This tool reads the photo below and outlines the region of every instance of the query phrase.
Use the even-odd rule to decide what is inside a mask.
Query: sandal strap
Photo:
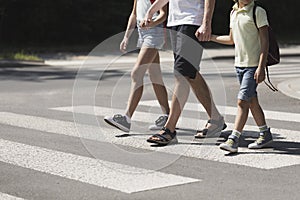
[[[165,132],[160,135],[170,135],[172,139],[175,138],[176,134],[176,131],[172,132],[168,129],[168,128],[164,127],[161,129]]]
[[[151,137],[156,137],[163,141],[169,141],[170,139],[165,137],[165,136],[162,135],[164,134],[155,134]]]

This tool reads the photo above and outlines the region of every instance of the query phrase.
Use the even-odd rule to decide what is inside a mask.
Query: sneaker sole
[[[222,150],[227,151],[231,153],[235,153],[239,151],[236,149],[231,148],[227,146],[221,146],[220,144],[219,148]]]
[[[273,142],[273,140],[270,140],[270,141],[262,145],[255,146],[251,147],[250,145],[250,147],[248,146],[249,149],[260,149],[265,147]]]
[[[104,121],[110,125],[119,129],[120,130],[125,131],[123,132],[128,132],[131,130],[119,124],[112,120],[112,121],[108,119],[104,118]]]

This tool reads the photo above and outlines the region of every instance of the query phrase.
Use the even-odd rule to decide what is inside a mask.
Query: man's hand
[[[198,39],[200,41],[210,41],[212,29],[211,31],[211,25],[208,25],[202,24],[196,32],[195,35]]]

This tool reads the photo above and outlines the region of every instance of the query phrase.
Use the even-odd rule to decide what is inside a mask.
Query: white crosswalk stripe
[[[262,151],[255,151],[244,148],[240,148],[240,152],[245,152],[245,155],[238,156],[233,158],[224,157],[223,152],[218,149],[215,145],[209,146],[207,145],[199,147],[194,145],[190,146],[186,145],[197,141],[192,141],[192,137],[188,138],[180,138],[180,141],[187,144],[182,144],[170,146],[163,148],[156,148],[152,147],[145,141],[146,137],[139,133],[133,131],[131,134],[137,136],[119,139],[113,136],[116,134],[120,134],[119,130],[109,128],[78,124],[75,125],[73,122],[68,122],[32,116],[10,113],[4,113],[2,112],[0,116],[0,123],[15,126],[53,133],[66,135],[74,137],[81,137],[87,139],[105,142],[111,142],[117,144],[155,151],[181,155],[228,163],[236,164],[260,168],[269,169],[293,165],[300,164],[300,161],[298,157],[294,155],[282,155],[275,150],[271,153],[263,155],[258,152]],[[55,110],[66,111],[70,112],[74,111],[79,113],[95,115],[99,116],[110,115],[114,112],[122,112],[122,110],[106,108],[104,107],[81,106],[73,108],[71,107],[55,108]],[[290,142],[299,141],[299,131],[295,131],[282,129],[272,129],[272,132],[280,134],[281,135],[276,139],[281,142],[283,137],[285,142]],[[155,114],[141,112],[136,112],[134,120],[142,122],[150,123],[158,116]],[[206,121],[202,120],[198,120],[190,118],[182,118],[180,121],[183,126],[179,127],[195,127],[199,123],[203,125]],[[257,135],[257,127],[253,126],[246,126],[245,129],[249,131],[254,131]],[[229,129],[233,127],[233,123],[228,123]],[[208,140],[204,142],[216,142],[216,138],[212,141]],[[81,134],[79,130],[84,130],[84,134]],[[150,102],[140,102],[145,105]],[[188,149],[188,151],[182,151],[182,149]],[[246,155],[246,153],[253,153],[250,155]],[[285,162],[281,162],[283,158]],[[256,159],[256,163],[252,161]],[[273,160],[271,163],[269,159]],[[192,105],[191,103],[187,108]]]
[[[192,152],[186,152],[182,154],[186,156],[200,158],[204,159],[230,163],[243,165],[260,168],[269,169],[293,165],[300,164],[300,158],[294,155],[290,155],[286,156],[279,153],[275,151],[271,153],[263,155],[259,153],[255,154],[254,152],[262,152],[250,150],[243,148],[240,149],[240,152],[248,152],[249,154],[254,153],[250,156],[245,153],[244,156],[240,156],[233,158],[224,157],[224,153],[214,146],[206,146],[196,147],[192,146],[187,148]],[[114,113],[122,113],[123,111],[119,109],[111,109],[103,107],[82,106],[78,106],[73,109],[72,107],[54,108],[57,110],[72,112],[76,112],[84,114],[100,115],[101,116],[108,115],[112,115],[114,111]],[[143,148],[150,149],[149,144],[145,143],[145,137],[140,137],[140,142],[138,139],[139,137],[134,137],[134,139],[129,138],[122,140],[114,139],[111,136],[111,131],[102,128],[103,132],[109,132],[104,136],[109,138],[108,141],[112,141],[119,144],[126,145],[130,145],[139,148]],[[280,138],[284,138],[284,141],[288,141],[292,142],[296,141],[300,141],[299,131],[288,130],[282,129],[272,129],[272,132],[280,134],[280,137],[276,138],[280,141]],[[141,122],[146,122],[151,123],[157,116],[154,114],[142,112],[135,112],[135,116],[134,120]],[[189,118],[181,118],[179,127],[194,127],[200,124],[204,125],[206,121],[202,120],[195,119]],[[158,149],[157,151],[172,153],[176,152],[180,154],[183,152],[182,149],[184,145],[175,145],[162,149]],[[253,131],[257,133],[257,126],[252,126],[246,125],[245,130]],[[229,129],[233,128],[233,123],[227,123]],[[192,138],[189,140],[180,140],[186,142],[191,143]],[[281,162],[283,158],[286,162]],[[83,132],[92,132],[87,130]],[[146,102],[141,102],[142,105]],[[138,134],[133,132],[133,135]],[[213,142],[217,142],[214,139]]]
[[[300,124],[300,114],[298,113],[293,113],[274,111],[264,110],[265,117],[268,119],[284,121],[293,122],[299,122]],[[228,106],[218,106],[218,109],[221,111],[225,111],[224,115],[236,115],[237,113],[237,109],[236,107]],[[195,103],[187,103],[185,106],[185,110],[187,110],[205,112],[204,108],[199,104]],[[143,105],[152,107],[153,106],[159,106],[158,101],[154,100],[149,100],[147,101],[143,101],[138,105]],[[250,111],[249,116],[249,117],[253,118],[253,117]]]
[[[13,196],[8,194],[2,193],[0,191],[0,199],[3,200],[25,200],[25,199]]]
[[[193,140],[192,130],[189,131],[190,135],[180,135],[182,129],[191,127],[198,128],[203,127],[206,121],[193,118],[183,117],[180,120],[178,134],[179,144],[158,148],[149,145],[145,140],[149,135],[149,131],[144,134],[136,130],[130,131],[131,137],[118,138],[114,136],[123,132],[108,126],[87,125],[77,120],[75,115],[75,122],[7,112],[0,112],[0,124],[50,133],[85,139],[141,149],[151,152],[164,153],[168,155],[175,155],[208,160],[225,163],[264,169],[273,169],[295,165],[300,165],[300,158],[295,154],[286,154],[279,149],[255,150],[250,150],[246,148],[239,148],[239,156],[224,156],[224,152],[220,150],[216,145],[218,139],[214,138],[202,140]],[[0,161],[10,164],[81,182],[128,193],[138,192],[171,186],[179,185],[201,181],[197,179],[159,172],[151,169],[151,166],[146,167],[143,164],[135,163],[134,167],[124,164],[86,157],[30,145],[10,141],[6,139],[0,139]],[[53,111],[60,112],[72,112],[86,114],[103,121],[103,116],[110,115],[123,112],[123,110],[104,107],[84,106],[78,106],[76,107],[64,107],[52,108]],[[296,143],[300,143],[300,131],[273,128],[272,131],[277,142]],[[274,120],[285,121],[285,116],[289,115],[293,122],[300,123],[300,118],[298,113],[289,113],[273,111],[266,111],[266,115]],[[157,114],[137,111],[134,116],[132,123],[138,122],[151,123],[157,118]],[[257,136],[257,127],[247,125],[245,129],[248,136]],[[203,112],[203,108],[192,103],[188,103],[185,108],[188,110]],[[158,107],[155,101],[142,101],[140,105],[151,107]],[[232,107],[226,107],[224,112],[228,115],[235,115],[236,109]],[[0,197],[4,199],[13,199],[14,197],[0,193]],[[233,123],[227,123],[228,129],[232,129]],[[130,172],[139,172],[137,173],[124,173],[124,169]],[[201,143],[207,145],[191,145]]]
[[[98,186],[112,189],[128,193],[140,192],[142,191],[165,187],[190,183],[200,181],[197,179],[189,178],[160,172],[133,167],[101,160],[55,151],[48,149],[23,144],[0,139],[0,146],[1,152],[0,161],[46,173],[63,177]]]

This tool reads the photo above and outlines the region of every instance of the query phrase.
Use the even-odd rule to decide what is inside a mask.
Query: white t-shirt
[[[204,0],[169,0],[169,10],[168,21],[167,26],[188,25],[196,25],[200,26],[202,23],[204,12]]]

